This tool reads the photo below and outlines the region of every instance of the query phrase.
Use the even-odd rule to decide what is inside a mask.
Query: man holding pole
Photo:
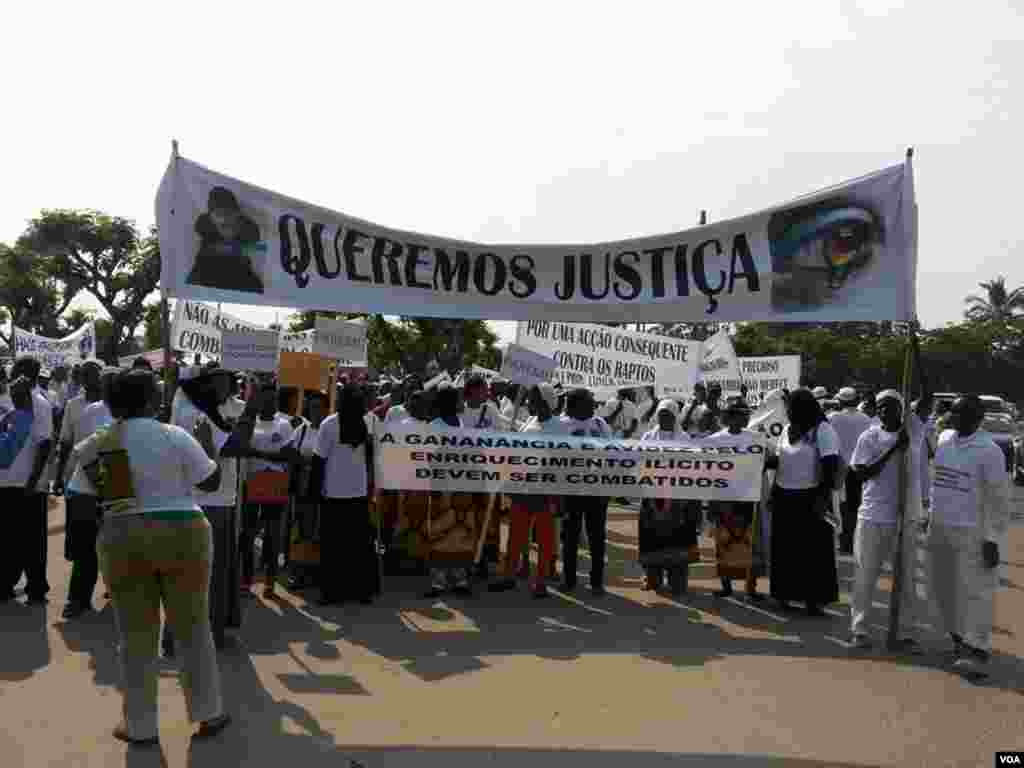
[[[863,484],[853,544],[853,552],[857,568],[851,602],[851,642],[855,648],[864,649],[871,647],[868,621],[877,583],[884,561],[891,557],[894,563],[898,536],[897,522],[900,510],[900,462],[909,446],[911,454],[906,490],[908,519],[920,519],[922,506],[919,457],[923,442],[923,425],[915,414],[909,412],[907,426],[904,430],[904,405],[902,396],[893,389],[880,392],[876,399],[881,425],[872,426],[861,434],[852,455],[851,468]],[[912,653],[920,652],[914,633],[914,582],[905,573],[901,585],[901,648]],[[909,530],[902,538],[903,562],[908,566],[915,561],[916,540]]]
[[[976,395],[968,395],[955,400],[950,411],[953,428],[939,436],[931,496],[931,521],[928,540],[932,563],[931,575],[932,587],[945,628],[952,640],[953,668],[971,679],[987,678],[994,611],[994,593],[998,585],[999,541],[1009,528],[1009,479],[1002,451],[987,433],[979,430],[984,414],[982,402]]]
[[[488,399],[489,390],[485,378],[480,374],[471,374],[467,379],[463,390],[464,408],[462,416],[463,427],[470,429],[505,431],[510,421],[504,418],[495,404]],[[493,494],[475,494],[475,503],[478,507],[479,520],[483,521],[483,550],[477,557],[477,575],[482,581],[487,579],[488,564],[497,564],[500,557],[500,528],[496,506],[496,500]]]

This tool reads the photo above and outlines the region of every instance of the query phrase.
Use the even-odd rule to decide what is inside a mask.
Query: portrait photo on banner
[[[193,183],[186,186],[193,212],[192,219],[194,223],[193,256],[186,283],[192,285],[261,294],[265,291],[266,284],[269,229],[273,226],[272,220],[264,212],[253,207],[243,207],[237,194],[226,186]]]

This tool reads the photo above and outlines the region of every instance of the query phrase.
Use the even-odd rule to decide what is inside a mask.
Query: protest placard
[[[367,326],[363,323],[330,318],[323,316],[317,316],[314,334],[312,351],[325,357],[338,361],[339,365],[346,367],[365,367],[367,363]]]
[[[279,354],[279,333],[275,331],[223,331],[222,335],[221,366],[227,370],[240,371],[272,372],[277,370]]]
[[[558,366],[552,378],[566,387],[586,387],[594,390],[597,397],[606,397],[618,389],[653,386],[659,396],[687,396],[697,379],[701,342],[673,338],[590,324],[538,320],[518,323],[516,344],[554,360]]]
[[[537,353],[516,344],[510,344],[505,351],[500,372],[501,377],[517,384],[527,387],[550,381],[558,365],[553,359]]]

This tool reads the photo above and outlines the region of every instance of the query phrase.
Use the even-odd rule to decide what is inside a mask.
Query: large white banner
[[[46,337],[30,333],[18,327],[13,327],[15,353],[15,357],[27,356],[37,359],[43,368],[53,369],[59,366],[70,367],[87,359],[94,358],[96,354],[96,339],[94,322],[90,321],[74,332],[60,339]]]
[[[252,332],[264,330],[259,326],[200,302],[177,300],[175,308],[171,332],[171,343],[172,349],[185,351],[190,354],[198,352],[209,358],[221,358],[222,335],[223,331]]]
[[[778,389],[795,390],[800,386],[801,366],[801,355],[784,355],[780,356],[739,357],[740,377],[751,395],[763,395]],[[739,394],[739,384],[731,388],[725,387],[725,394]]]
[[[685,397],[690,394],[697,379],[701,346],[699,342],[641,333],[598,325],[538,320],[518,323],[516,344],[555,360],[558,365],[552,379],[561,382],[564,387],[584,387],[593,389],[598,397],[607,397],[617,389],[653,386],[659,396]]]
[[[172,297],[310,309],[518,321],[538,316],[549,320],[595,322],[722,321],[905,321],[915,317],[914,196],[910,162],[893,166],[762,211],[681,232],[620,241],[571,245],[487,245],[392,229],[332,211],[220,174],[183,158],[173,158],[158,189],[156,208],[162,256],[162,282]]]
[[[378,441],[376,478],[382,489],[457,492],[505,493],[758,501],[761,493],[765,438],[759,434],[722,435],[684,442],[644,443],[635,440],[611,441],[538,433],[506,433],[469,430],[437,430],[425,425],[403,425],[383,428]]]

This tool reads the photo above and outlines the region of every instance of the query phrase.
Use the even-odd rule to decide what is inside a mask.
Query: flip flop
[[[230,724],[232,720],[229,714],[225,714],[213,720],[203,722],[193,738],[198,740],[209,739],[215,736]]]
[[[135,739],[130,736],[126,725],[122,722],[113,730],[112,735],[116,738],[133,746],[154,746],[159,744],[159,737],[156,736],[144,739]]]

